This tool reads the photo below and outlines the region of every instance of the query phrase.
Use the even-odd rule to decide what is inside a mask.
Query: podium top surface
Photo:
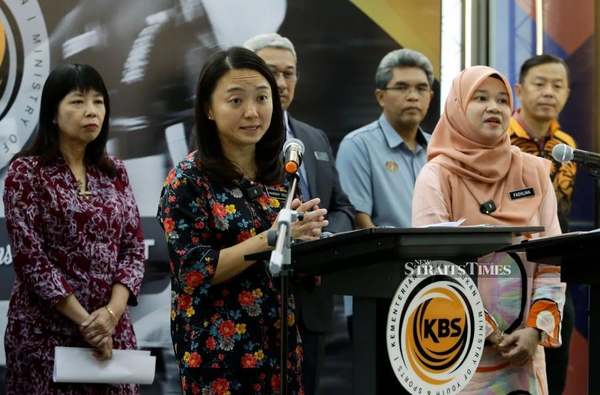
[[[527,259],[539,263],[561,266],[561,277],[562,281],[600,286],[600,276],[597,269],[595,269],[593,263],[595,263],[600,255],[598,248],[600,241],[600,229],[587,232],[574,232],[556,236],[536,239],[523,242],[503,249],[503,251],[523,251],[527,254]]]
[[[544,230],[544,226],[504,226],[484,225],[462,226],[442,226],[432,225],[434,226],[405,228],[391,227],[378,227],[348,231],[335,234],[334,237],[349,236],[355,237],[359,235],[364,235],[369,234],[376,235],[399,234],[454,234],[477,233],[508,233],[516,235],[528,233],[538,233]]]
[[[512,245],[515,236],[528,233],[538,233],[543,231],[543,227],[474,226],[446,227],[435,226],[422,228],[371,228],[335,234],[331,237],[314,241],[299,243],[292,247],[292,262],[296,271],[312,274],[322,274],[393,260],[397,261],[415,259],[472,259]]]
[[[573,232],[555,236],[540,238],[532,240],[525,240],[518,244],[506,247],[502,250],[507,252],[522,251],[526,252],[528,259],[541,263],[559,265],[563,265],[570,261],[598,257],[598,243],[600,243],[600,229],[587,232]]]

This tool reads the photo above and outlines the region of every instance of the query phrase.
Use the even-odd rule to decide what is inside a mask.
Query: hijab
[[[467,218],[467,224],[496,224],[520,226],[528,225],[530,220],[538,211],[543,199],[546,184],[544,177],[549,177],[549,161],[521,152],[519,148],[511,145],[508,133],[493,137],[485,136],[467,119],[466,110],[473,95],[484,80],[490,77],[499,79],[505,86],[511,109],[513,104],[511,88],[505,77],[494,69],[486,66],[474,66],[464,70],[454,79],[445,104],[444,112],[435,129],[428,147],[428,160],[438,164],[453,176],[447,177],[448,185],[452,201],[452,219]],[[491,200],[497,209],[488,215],[480,211],[480,205]],[[528,191],[532,190],[534,195],[527,195]]]

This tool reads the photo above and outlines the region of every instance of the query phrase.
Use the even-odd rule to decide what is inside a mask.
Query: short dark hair
[[[566,62],[561,58],[553,55],[547,54],[540,54],[532,57],[528,59],[521,65],[519,77],[519,83],[523,83],[529,70],[534,67],[545,64],[554,63],[562,64],[566,71],[567,78],[567,82],[570,82],[570,71],[568,66]]]
[[[265,134],[256,145],[255,156],[257,168],[256,180],[269,184],[281,182],[283,178],[283,167],[281,157],[281,150],[285,139],[283,111],[281,105],[276,81],[271,71],[260,57],[250,50],[240,47],[232,47],[226,50],[220,51],[212,55],[202,69],[197,86],[195,109],[195,130],[198,147],[197,155],[207,173],[212,177],[223,183],[230,183],[235,180],[241,179],[242,175],[235,166],[224,154],[215,122],[208,118],[208,109],[210,105],[212,95],[219,81],[228,71],[238,69],[250,69],[258,72],[266,79],[271,89],[273,110],[270,125]]]
[[[430,88],[433,87],[434,78],[433,71],[433,67],[429,59],[420,52],[406,48],[391,51],[383,57],[378,66],[375,76],[376,89],[385,89],[390,81],[392,80],[394,68],[412,68],[412,67],[421,69],[426,75]]]
[[[49,75],[45,82],[42,92],[39,120],[35,138],[29,145],[14,156],[13,160],[19,157],[28,156],[39,156],[44,165],[56,159],[61,155],[59,144],[59,130],[56,120],[59,104],[67,95],[73,91],[87,92],[91,90],[97,91],[103,96],[105,111],[105,117],[98,137],[88,144],[85,149],[84,160],[86,164],[95,165],[111,177],[116,175],[116,169],[113,162],[106,153],[106,143],[108,138],[110,111],[110,101],[107,89],[101,76],[92,66],[84,64],[63,64],[55,68]]]

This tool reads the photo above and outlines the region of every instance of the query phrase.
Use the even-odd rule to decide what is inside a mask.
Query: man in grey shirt
[[[337,158],[337,166],[342,186],[356,210],[356,225],[361,228],[368,228],[378,226],[411,227],[411,205],[414,186],[417,175],[427,160],[427,144],[431,136],[419,127],[426,115],[433,96],[433,69],[430,61],[421,53],[408,49],[400,49],[388,53],[381,61],[376,72],[375,80],[376,84],[375,96],[383,112],[379,119],[346,135],[340,145]]]
[[[433,69],[430,61],[421,53],[407,49],[391,51],[381,60],[375,75],[375,96],[383,112],[379,119],[346,135],[340,145],[337,156],[337,167],[342,187],[356,210],[355,222],[358,228],[368,228],[379,226],[411,227],[412,198],[416,177],[427,160],[427,145],[431,136],[419,127],[426,115],[433,96]],[[377,342],[377,382],[390,393],[405,394],[388,363],[384,342]],[[377,302],[377,332],[384,331],[386,314],[389,307],[389,301],[381,300]],[[352,297],[345,297],[345,307],[350,332],[353,325],[351,318]]]

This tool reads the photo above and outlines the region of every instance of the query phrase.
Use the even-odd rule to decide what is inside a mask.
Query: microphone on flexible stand
[[[600,154],[572,148],[572,147],[565,144],[557,144],[552,151],[552,156],[556,161],[561,162],[572,161],[582,166],[593,176],[600,179]]]
[[[600,154],[572,148],[572,147],[565,144],[557,144],[552,151],[552,156],[556,161],[561,162],[572,161],[587,167],[591,170],[600,171]]]
[[[291,273],[291,247],[292,239],[291,226],[293,222],[298,220],[301,214],[291,209],[292,200],[297,188],[298,180],[297,172],[302,162],[302,156],[304,152],[304,145],[300,140],[293,138],[286,141],[283,147],[284,163],[284,170],[290,178],[290,185],[284,208],[280,211],[276,221],[276,230],[271,230],[268,237],[269,245],[273,246],[269,263],[269,270],[272,275],[280,277],[281,312],[280,317],[288,317],[288,284]],[[288,353],[288,325],[280,325],[280,361],[286,361]],[[287,394],[287,365],[280,362],[280,394]]]

